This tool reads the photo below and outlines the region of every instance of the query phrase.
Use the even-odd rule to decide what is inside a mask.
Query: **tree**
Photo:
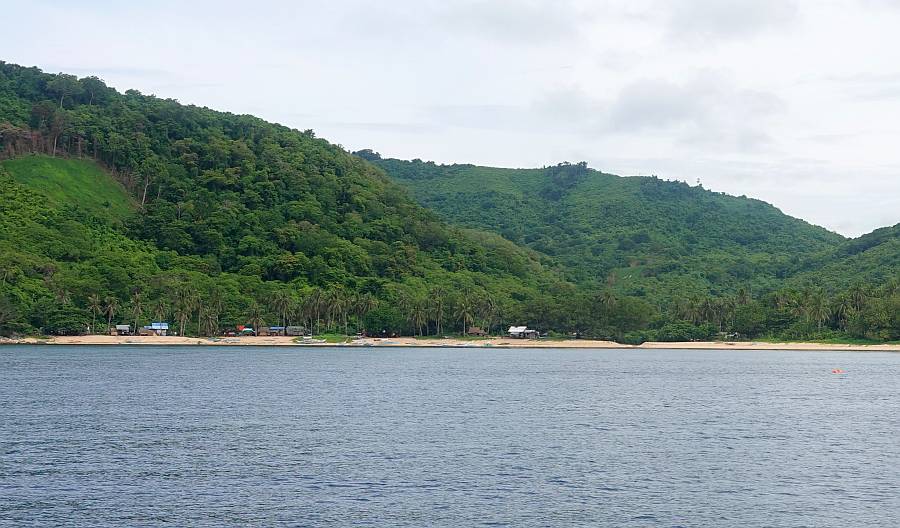
[[[274,312],[280,316],[281,326],[286,326],[287,314],[291,307],[293,302],[292,296],[288,290],[284,289],[280,289],[275,291],[271,297],[270,306],[273,312]]]
[[[25,324],[20,318],[20,314],[15,304],[10,299],[5,296],[0,296],[0,335],[8,336],[24,328]]]
[[[467,336],[470,322],[473,320],[475,308],[472,292],[469,288],[464,288],[456,298],[455,307],[455,313],[456,319],[462,323],[462,333]]]
[[[255,336],[258,335],[259,328],[263,325],[262,307],[254,300],[251,303],[248,309],[248,321],[253,328]]]
[[[154,304],[152,310],[155,321],[159,322],[163,322],[166,318],[168,311],[168,306],[166,302],[163,298],[159,298]]]
[[[820,333],[821,332],[823,323],[828,320],[831,315],[831,310],[825,297],[821,292],[817,292],[807,297],[805,309],[808,317],[810,320],[815,322]]]
[[[179,322],[179,335],[184,336],[186,323],[193,312],[196,305],[196,295],[193,289],[187,286],[181,286],[176,290],[175,299],[175,314]]]
[[[224,301],[222,291],[217,287],[213,287],[207,300],[206,319],[206,335],[213,336],[219,334],[219,319],[224,307]]]
[[[112,324],[112,320],[117,312],[119,305],[118,299],[112,296],[107,296],[104,300],[104,306],[105,304],[104,312],[107,316],[108,320],[107,328],[111,328]]]
[[[47,89],[51,92],[59,95],[59,108],[63,109],[63,102],[65,97],[80,94],[82,89],[77,77],[73,75],[59,73],[46,83]]]
[[[134,325],[133,327],[136,334],[139,327],[139,321],[141,316],[143,312],[143,300],[142,295],[140,291],[137,290],[132,293],[131,299],[131,303],[132,311],[134,319]]]
[[[90,76],[81,80],[83,91],[89,95],[88,106],[92,106],[96,98],[99,99],[108,92],[108,88],[102,80],[95,76]]]
[[[88,308],[92,315],[91,326],[91,332],[96,333],[95,327],[96,317],[97,316],[104,312],[104,307],[103,302],[98,294],[94,293],[88,297]]]
[[[442,325],[445,317],[446,299],[446,290],[441,286],[439,285],[432,288],[429,292],[429,298],[431,302],[431,309],[433,318],[435,322],[436,332],[438,336],[442,335]]]

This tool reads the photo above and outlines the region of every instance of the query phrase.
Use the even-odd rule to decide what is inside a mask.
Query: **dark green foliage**
[[[897,227],[853,241],[785,216],[767,204],[649,178],[621,178],[591,170],[583,163],[536,170],[512,170],[387,160],[368,150],[354,156],[311,133],[129,91],[120,94],[95,77],[78,78],[0,63],[0,334],[101,332],[115,323],[141,327],[152,321],[169,321],[177,334],[215,335],[238,326],[297,325],[314,332],[431,334],[463,333],[475,325],[497,334],[510,324],[527,324],[542,331],[635,342],[651,339],[698,339],[737,332],[744,336],[898,338]],[[453,225],[412,201],[404,189],[369,162],[377,163]]]
[[[622,294],[644,296],[665,304],[689,292],[722,295],[747,286],[758,292],[776,289],[781,278],[793,272],[799,257],[827,250],[844,240],[838,235],[787,216],[765,202],[715,193],[681,183],[642,177],[623,178],[589,169],[583,162],[530,170],[453,165],[374,158],[374,162],[409,189],[422,204],[435,210],[446,219],[472,227],[490,230],[552,257],[564,267],[570,278],[580,283],[608,285]]]
[[[36,69],[0,63],[0,160],[0,185],[0,260],[11,280],[0,283],[0,292],[21,315],[3,331],[72,332],[82,310],[88,310],[94,331],[116,322],[147,323],[153,318],[175,322],[179,332],[210,335],[238,324],[292,322],[321,330],[365,329],[366,316],[381,305],[388,314],[405,298],[426,295],[428,285],[441,287],[446,305],[440,316],[428,316],[431,331],[454,324],[455,291],[469,291],[472,304],[489,297],[512,314],[525,318],[524,303],[563,282],[532,253],[493,235],[452,228],[415,203],[375,167],[306,131],[293,130],[257,119],[188,106],[131,91],[121,94],[96,79],[46,74]],[[371,320],[405,332],[413,331],[412,323],[393,314],[389,320]],[[51,300],[64,307],[67,318],[33,308]],[[482,318],[481,308],[471,316]]]
[[[889,285],[900,279],[900,226],[881,229],[853,241],[788,216],[762,201],[729,196],[680,183],[644,177],[623,178],[588,169],[584,163],[559,165],[542,169],[508,169],[385,159],[370,150],[358,153],[378,165],[412,192],[420,203],[437,211],[447,220],[492,231],[546,255],[546,264],[560,266],[566,276],[588,291],[605,291],[607,295],[629,300],[644,299],[655,319],[646,330],[639,325],[615,323],[618,338],[633,341],[656,339],[665,341],[706,339],[715,334],[747,337],[826,338],[829,331],[879,340],[898,333],[884,304],[891,305],[896,297]],[[821,312],[832,313],[854,283],[865,289],[873,302],[843,323],[835,317],[821,318]],[[568,328],[589,329],[592,335],[608,336],[602,325],[573,322]],[[573,318],[588,302],[582,299],[571,306],[562,298],[559,303]],[[771,299],[793,296],[793,309],[787,310]],[[589,318],[596,323],[603,318],[594,311]],[[812,325],[810,311],[820,312]],[[567,327],[562,321],[554,321],[556,328]],[[808,293],[818,287],[819,294]]]

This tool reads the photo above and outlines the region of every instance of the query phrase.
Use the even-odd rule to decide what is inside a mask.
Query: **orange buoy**
[[[831,370],[832,374],[843,374],[846,372],[842,369],[840,369],[836,368]]]

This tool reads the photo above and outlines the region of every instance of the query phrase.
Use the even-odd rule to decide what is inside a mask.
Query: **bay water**
[[[755,526],[799,527],[900,526],[900,354],[855,352],[421,348],[0,346],[0,526],[679,526],[692,527]]]

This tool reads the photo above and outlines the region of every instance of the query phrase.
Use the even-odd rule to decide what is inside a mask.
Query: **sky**
[[[602,171],[622,175],[649,175],[703,185],[706,189],[767,200],[789,214],[853,237],[900,220],[900,0],[591,0],[462,0],[186,2],[34,1],[5,3],[1,60],[79,76],[98,75],[113,86],[226,111],[251,114],[316,134],[353,151],[369,147],[387,157],[510,167],[535,167],[582,160]]]

